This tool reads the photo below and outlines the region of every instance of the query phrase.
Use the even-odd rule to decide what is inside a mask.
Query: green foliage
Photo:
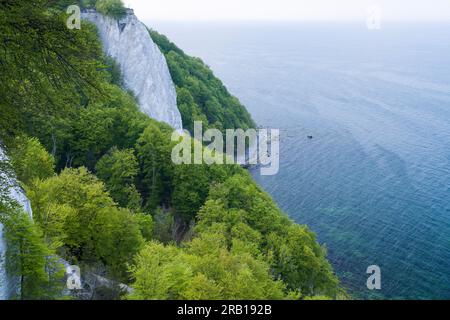
[[[122,207],[126,207],[138,211],[141,206],[141,197],[135,185],[137,176],[139,171],[138,162],[132,150],[119,150],[116,148],[112,148],[109,153],[104,156],[97,162],[96,169],[96,174],[100,179],[104,181],[113,199]]]
[[[148,221],[143,223],[141,217],[136,216],[126,209],[120,209],[116,207],[114,202],[106,192],[104,184],[84,168],[78,169],[66,169],[58,176],[42,181],[37,181],[33,187],[27,193],[32,203],[35,221],[43,228],[45,234],[51,241],[60,243],[66,250],[60,250],[67,260],[76,262],[80,261],[91,262],[102,262],[107,266],[110,274],[121,279],[126,279],[126,264],[130,262],[143,243],[142,229],[148,234]]]
[[[153,237],[155,226],[152,216],[148,214],[140,213],[135,213],[134,215],[135,219],[137,222],[141,233],[143,237],[146,241],[149,241],[153,239]]]
[[[135,215],[126,209],[110,208],[101,210],[93,223],[95,226],[92,233],[94,243],[93,246],[96,255],[108,268],[109,274],[113,276],[117,279],[121,279],[127,281],[127,265],[132,262],[134,257],[144,243],[144,239],[141,233],[141,228],[142,217],[138,220]],[[142,224],[145,229],[146,233],[149,232],[147,225]]]
[[[83,112],[79,113],[72,123],[73,132],[73,136],[70,142],[73,147],[73,160],[68,164],[70,165],[79,166],[85,163],[91,168],[103,152],[106,146],[109,146],[113,144],[113,138],[110,134],[113,128],[113,110],[105,108],[100,108],[95,107],[85,109]]]
[[[59,263],[55,254],[44,241],[40,228],[32,222],[28,214],[24,212],[15,205],[6,211],[0,210],[0,222],[4,225],[6,238],[8,245],[8,249],[6,257],[6,268],[9,275],[13,277],[17,277],[20,281],[20,296],[15,298],[30,300],[35,299],[53,299],[61,297],[64,283],[62,279],[64,275],[64,267]]]
[[[65,115],[67,111],[76,106],[83,105],[87,96],[95,97],[101,92],[96,83],[103,75],[97,71],[101,67],[98,58],[102,56],[100,44],[92,27],[88,24],[84,24],[82,30],[69,30],[66,26],[66,14],[56,10],[48,10],[48,5],[57,5],[58,1],[37,0],[33,1],[20,1],[6,0],[0,2],[0,52],[0,93],[0,136],[5,137],[13,135],[24,128],[37,127],[33,125],[36,120],[48,119],[60,115]]]
[[[205,128],[216,128],[220,130],[241,128],[245,130],[254,127],[255,125],[250,115],[242,104],[235,97],[231,96],[227,89],[219,79],[215,77],[212,71],[200,59],[191,57],[187,55],[180,49],[163,35],[151,30],[150,34],[153,40],[165,55],[174,82],[178,88],[177,93],[178,106],[182,116],[183,122],[183,127],[192,133],[193,129],[194,121],[202,121]]]
[[[306,295],[326,295],[332,297],[336,297],[339,293],[338,280],[334,274],[330,265],[326,258],[326,251],[317,242],[315,235],[305,226],[301,226],[293,224],[287,228],[285,234],[270,233],[267,238],[267,246],[269,250],[273,255],[273,266],[276,273],[280,274],[282,279],[292,288],[294,288]]]
[[[81,0],[80,3],[81,7],[83,8],[87,8],[91,9],[95,8],[97,0]]]
[[[0,158],[0,212],[8,209],[10,205],[9,188],[11,188],[12,187],[10,179],[7,177],[9,177],[13,176],[14,172],[9,161],[5,159]],[[0,142],[0,147],[3,147],[2,146]]]
[[[270,263],[275,277],[280,277],[287,285],[289,289],[300,292],[305,296],[324,295],[335,297],[339,292],[338,281],[326,259],[326,252],[317,242],[315,235],[305,226],[300,226],[293,223],[284,215],[267,194],[260,190],[251,180],[249,176],[243,175],[235,175],[224,183],[213,187],[206,203],[199,212],[196,229],[197,233],[213,232],[223,234],[229,247],[237,240],[242,241],[248,251],[255,255],[264,254]]]
[[[282,282],[274,281],[269,274],[269,266],[261,260],[256,259],[244,251],[234,250],[228,250],[224,245],[224,239],[219,234],[205,234],[195,239],[184,249],[153,243],[147,245],[136,258],[136,265],[131,269],[136,281],[133,286],[134,291],[129,299],[278,299],[282,299],[284,295]]]
[[[123,2],[120,0],[97,0],[96,3],[95,8],[96,6],[97,11],[107,16],[114,17],[112,18],[118,19],[122,18],[126,13],[126,9],[124,6]]]
[[[4,1],[0,3],[0,33],[2,40],[0,44],[0,93],[0,138],[5,142],[19,133],[25,133],[29,136],[37,137],[55,158],[57,169],[83,165],[93,170],[98,159],[112,147],[127,148],[132,147],[145,126],[146,116],[139,112],[134,99],[120,88],[121,78],[117,64],[103,55],[95,27],[84,20],[82,30],[68,30],[65,24],[66,14],[56,10],[48,10],[45,6],[50,2],[40,0],[35,2],[23,1]],[[49,1],[55,5],[59,5],[58,1]]]
[[[173,181],[172,204],[178,215],[187,221],[194,219],[202,205],[204,204],[209,192],[210,186],[214,184],[223,182],[234,174],[240,174],[245,172],[242,168],[236,165],[216,165],[196,164],[194,165],[180,165],[174,166],[172,177]],[[192,147],[191,150],[193,153],[195,149],[194,145],[199,145],[199,143],[193,139],[190,139]],[[195,157],[191,154],[191,160]]]
[[[188,221],[194,218],[196,214],[204,202],[208,194],[210,183],[210,179],[207,166],[203,165],[198,165],[194,166],[190,165],[181,165],[174,168],[174,191],[172,197],[173,205],[176,211]]]
[[[202,113],[202,111],[196,103],[189,90],[184,88],[177,87],[177,104],[182,117],[184,127],[192,134],[195,121],[201,121],[204,125],[208,124],[208,120],[205,114]]]
[[[24,136],[18,136],[14,141],[14,146],[10,152],[11,161],[18,179],[23,183],[29,186],[34,179],[43,179],[48,178],[54,175],[54,159],[45,149],[41,144],[38,139]]]
[[[108,57],[105,58],[106,71],[107,70],[110,77],[109,82],[120,87],[124,86],[123,77],[120,70],[120,65],[112,58],[108,56]]]
[[[150,209],[154,209],[161,204],[168,204],[170,200],[170,196],[172,188],[172,177],[173,165],[171,159],[171,152],[172,148],[170,140],[172,129],[163,125],[151,124],[146,128],[137,141],[135,148],[138,156],[141,173],[141,188],[145,203],[146,208]]]
[[[231,211],[240,210],[240,214],[245,215],[239,219],[253,228],[262,234],[267,234],[272,231],[281,232],[292,223],[285,214],[283,214],[270,197],[270,196],[261,190],[251,179],[248,173],[242,171],[240,175],[235,175],[222,184],[214,186],[210,192],[208,200],[205,205],[199,213],[199,220],[198,227],[201,232],[214,223],[222,222],[222,219],[228,218],[225,216],[221,217],[208,208],[211,203],[213,209],[217,204],[227,211]]]
[[[173,185],[172,204],[178,214],[182,215],[188,221],[194,218],[208,196],[210,186],[215,183],[223,182],[230,174],[230,171],[233,170],[231,166],[222,166],[218,165],[210,166],[202,164],[203,165],[183,165],[175,166],[173,174]]]
[[[106,79],[98,84],[107,95],[93,98],[85,108],[72,108],[68,117],[54,117],[50,119],[34,119],[33,129],[29,134],[39,137],[40,141],[55,155],[57,168],[86,166],[89,170],[94,170],[95,166],[99,159],[115,146],[121,149],[133,148],[137,139],[147,125],[154,122],[139,111],[134,98],[115,85],[108,83]]]
[[[168,243],[173,242],[174,238],[173,236],[174,218],[173,214],[169,212],[165,212],[161,209],[157,209],[153,216],[154,226],[153,239],[157,240],[163,243]]]
[[[60,210],[51,210],[52,207],[64,205],[71,209],[63,211],[74,213],[65,217],[63,227],[60,233],[64,235],[64,243],[70,248],[74,255],[78,258],[84,257],[89,258],[94,255],[92,251],[94,248],[92,237],[94,232],[96,218],[104,208],[114,208],[114,203],[105,190],[103,183],[93,176],[84,168],[78,169],[66,169],[58,176],[42,181],[37,181],[31,190],[27,190],[27,194],[32,203],[34,218],[38,223],[44,225],[44,217],[48,220],[62,220],[59,216]]]
[[[0,161],[0,222],[3,226],[4,235],[7,242],[8,249],[6,253],[6,258],[4,262],[9,276],[19,280],[21,286],[20,295],[14,298],[27,299],[49,299],[60,298],[62,291],[62,278],[64,272],[57,260],[52,249],[45,240],[40,229],[20,207],[21,206],[10,198],[9,188],[16,187],[13,181],[8,178],[15,176],[11,167],[8,161]]]
[[[304,300],[308,300],[323,301],[331,300],[329,297],[325,296],[314,296],[312,297],[308,297],[304,298]]]

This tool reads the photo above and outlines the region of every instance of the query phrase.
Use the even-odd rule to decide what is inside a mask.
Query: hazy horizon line
[[[159,19],[139,18],[141,21],[146,22],[152,21],[153,22],[168,22],[172,23],[177,22],[187,23],[206,22],[212,23],[215,22],[219,23],[226,22],[266,22],[289,23],[362,23],[366,23],[366,20],[358,19],[338,19],[334,20],[324,19],[307,19],[309,20],[301,19]],[[443,20],[430,19],[383,19],[383,23],[430,23],[434,24],[443,23],[450,23],[450,19],[441,19]]]

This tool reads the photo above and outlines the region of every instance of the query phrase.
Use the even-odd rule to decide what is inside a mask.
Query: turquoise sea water
[[[317,233],[319,241],[327,246],[330,259],[344,286],[357,298],[389,298],[450,299],[450,25],[386,24],[378,31],[367,31],[364,23],[344,25],[243,23],[237,24],[148,23],[166,34],[188,53],[202,58],[247,107],[259,125],[281,129],[281,168],[278,175],[263,177],[254,172],[255,179],[295,221],[307,224]],[[382,274],[382,291],[369,291],[366,286],[368,265],[380,265]]]

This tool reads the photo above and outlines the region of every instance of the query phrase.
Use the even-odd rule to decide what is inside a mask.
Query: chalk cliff
[[[157,46],[152,40],[146,27],[134,14],[132,10],[128,10],[126,16],[119,20],[107,17],[93,10],[87,10],[82,13],[82,18],[95,24],[98,29],[105,53],[115,59],[120,66],[124,81],[125,87],[133,92],[137,98],[142,112],[156,120],[166,122],[175,129],[182,130],[182,125],[181,115],[177,107],[176,92],[165,58]]]

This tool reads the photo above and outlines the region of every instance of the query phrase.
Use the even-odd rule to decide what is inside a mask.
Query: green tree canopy
[[[289,289],[300,292],[304,296],[324,295],[335,297],[339,292],[338,281],[329,263],[326,259],[326,250],[318,244],[316,237],[307,227],[294,224],[276,205],[270,197],[251,181],[249,175],[235,175],[223,183],[212,188],[206,203],[199,212],[196,230],[200,234],[211,232],[223,234],[230,247],[235,240],[241,240],[254,255],[265,254],[272,267],[274,277],[283,279]]]
[[[171,246],[166,246],[156,243],[149,243],[137,256],[135,266],[131,268],[133,276],[136,280],[133,286],[134,291],[130,299],[281,299],[287,296],[283,292],[284,286],[282,282],[273,280],[269,272],[269,267],[264,261],[255,258],[244,251],[236,250],[228,250],[221,235],[213,234],[205,234],[193,240],[185,250]]]
[[[96,175],[103,181],[104,181],[112,197],[120,206],[130,208],[137,211],[141,208],[141,197],[136,187],[137,176],[139,172],[139,164],[133,150],[120,150],[116,148],[113,148],[97,162],[96,169]]]
[[[34,116],[47,119],[59,115],[65,114],[70,108],[85,103],[87,96],[97,96],[101,91],[96,83],[102,75],[97,71],[102,68],[98,58],[102,56],[100,43],[91,25],[87,24],[80,30],[69,30],[66,26],[66,14],[58,10],[50,10],[58,5],[59,1],[54,0],[19,1],[5,0],[0,2],[0,52],[0,101],[0,136],[7,137],[13,135],[32,122]]]
[[[9,210],[0,210],[0,223],[4,225],[6,239],[8,246],[6,257],[6,269],[10,277],[20,280],[20,287],[19,296],[14,298],[29,300],[42,299],[54,299],[62,296],[64,269],[58,260],[54,252],[43,239],[42,233],[39,227],[30,219],[29,215],[20,209],[17,205],[12,205]]]
[[[10,153],[11,161],[18,179],[23,183],[27,185],[30,185],[34,179],[45,179],[54,175],[54,159],[45,149],[41,144],[38,139],[24,136],[18,136],[14,141]]]
[[[97,11],[107,16],[109,16],[118,19],[122,18],[126,13],[126,9],[124,6],[123,2],[120,0],[97,0],[95,6],[96,7]]]
[[[67,260],[75,262],[101,262],[107,266],[110,274],[126,281],[126,266],[140,249],[144,241],[141,231],[145,231],[146,237],[152,231],[148,220],[141,219],[139,215],[131,213],[128,209],[119,209],[106,191],[104,184],[84,168],[78,169],[66,169],[58,176],[42,181],[37,181],[32,189],[28,190],[28,195],[32,203],[35,221],[43,228],[45,234],[53,241],[61,241],[61,252]]]
[[[135,149],[139,160],[141,179],[141,189],[147,209],[155,209],[158,205],[170,203],[170,195],[172,191],[172,177],[173,166],[171,156],[172,146],[170,140],[172,129],[164,125],[151,124],[146,128],[137,141]]]

